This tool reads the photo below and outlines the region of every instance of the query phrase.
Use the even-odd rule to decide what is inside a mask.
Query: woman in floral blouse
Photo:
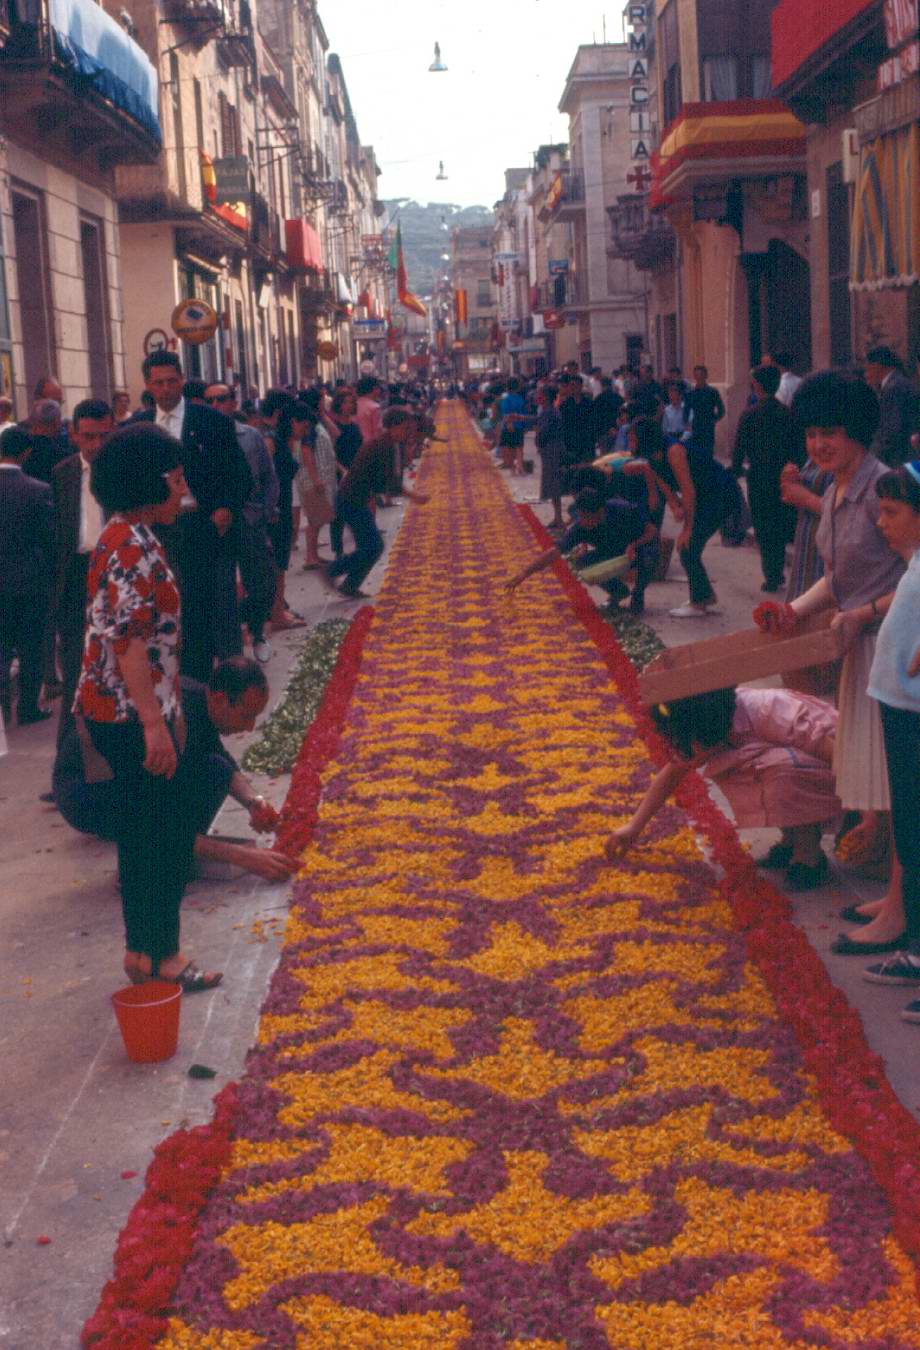
[[[88,620],[82,667],[73,712],[84,718],[92,743],[110,766],[126,807],[117,840],[126,941],[125,972],[136,983],[154,977],[177,981],[187,993],[215,987],[222,975],[202,973],[179,949],[179,908],[191,866],[195,834],[194,814],[187,807],[176,772],[185,742],[179,686],[180,611],[178,590],[152,526],[174,524],[186,489],[178,442],[158,427],[137,423],[115,433],[92,466],[91,486],[108,519],[90,562],[88,578]]]

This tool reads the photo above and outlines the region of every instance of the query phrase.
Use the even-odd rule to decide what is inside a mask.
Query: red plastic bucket
[[[182,989],[177,983],[163,980],[155,980],[138,985],[130,985],[112,994],[112,1002],[127,1053],[131,1060],[138,1063],[159,1062],[171,1058],[177,1049]]]

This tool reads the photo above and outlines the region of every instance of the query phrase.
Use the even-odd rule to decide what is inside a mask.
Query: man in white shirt
[[[51,477],[54,501],[55,553],[54,612],[63,689],[58,735],[58,744],[72,723],[71,707],[81,667],[85,628],[87,578],[89,562],[105,523],[103,510],[91,492],[90,467],[115,427],[112,409],[104,400],[88,399],[76,405],[70,424],[70,441],[76,452],[56,466]]]
[[[778,352],[772,356],[773,363],[781,370],[780,384],[776,396],[777,400],[786,407],[790,409],[795,394],[803,379],[792,371],[793,359],[788,353]]]
[[[161,534],[169,560],[179,579],[182,608],[182,674],[206,682],[215,660],[241,653],[242,643],[236,593],[236,569],[240,520],[252,487],[251,474],[231,420],[213,408],[183,397],[184,375],[175,352],[156,351],[147,356],[142,367],[147,391],[156,404],[153,411],[138,414],[136,420],[155,422],[180,442],[183,467],[190,494],[175,528]]]

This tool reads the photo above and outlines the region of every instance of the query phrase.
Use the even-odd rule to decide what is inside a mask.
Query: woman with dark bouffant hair
[[[179,908],[191,867],[196,823],[175,777],[185,742],[179,683],[180,596],[153,527],[174,525],[186,491],[179,441],[146,421],[119,430],[104,445],[91,469],[91,489],[109,518],[90,561],[88,576],[88,617],[82,667],[72,711],[83,720],[94,747],[111,768],[124,809],[117,827],[118,863],[126,937],[124,971],[135,984],[156,977],[178,982],[186,993],[212,989],[222,975],[203,972],[180,951]]]
[[[824,576],[789,604],[766,602],[755,611],[755,621],[766,630],[792,634],[802,618],[835,609],[834,626],[842,630],[849,644],[843,661],[838,698],[840,719],[834,764],[838,794],[846,810],[861,813],[861,823],[850,831],[845,852],[849,861],[882,862],[888,855],[890,797],[879,708],[866,692],[879,628],[905,568],[902,558],[891,548],[879,526],[880,501],[876,488],[887,469],[868,449],[879,423],[879,406],[875,393],[863,380],[833,372],[809,376],[794,394],[793,413],[805,433],[808,456],[834,478],[824,495],[816,542],[824,564]],[[845,935],[835,949],[844,955],[887,950],[900,936],[901,920],[890,906],[863,935]],[[896,880],[887,898],[900,909]]]

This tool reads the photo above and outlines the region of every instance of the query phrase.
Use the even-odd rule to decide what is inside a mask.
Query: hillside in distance
[[[393,229],[398,221],[401,227],[404,252],[410,288],[418,296],[430,296],[433,292],[437,276],[449,269],[449,264],[443,260],[442,255],[450,252],[450,232],[455,228],[486,226],[490,228],[494,220],[494,212],[483,206],[462,208],[454,204],[431,202],[425,205],[407,198],[384,201]]]

